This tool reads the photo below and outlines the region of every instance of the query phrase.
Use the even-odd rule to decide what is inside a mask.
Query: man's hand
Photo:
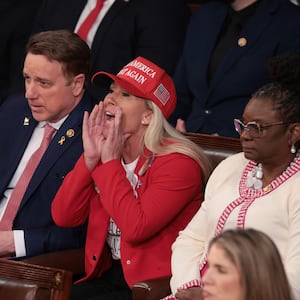
[[[14,237],[13,232],[14,231],[0,231],[0,257],[9,257],[13,254],[15,253]]]
[[[185,124],[184,120],[180,119],[177,119],[176,128],[177,130],[183,133],[187,132],[185,125]]]

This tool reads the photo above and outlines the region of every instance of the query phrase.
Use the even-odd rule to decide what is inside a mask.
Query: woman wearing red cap
[[[201,149],[174,129],[166,120],[174,110],[176,103],[176,94],[172,79],[161,68],[140,56],[123,68],[117,75],[101,72],[94,75],[93,82],[100,85],[109,85],[110,91],[103,101],[96,105],[91,114],[86,113],[84,118],[83,133],[84,152],[73,170],[69,173],[54,200],[52,207],[53,218],[59,226],[68,227],[78,226],[88,220],[88,227],[85,254],[86,276],[73,289],[71,299],[131,299],[130,288],[134,282],[159,277],[171,275],[170,259],[171,255],[171,246],[180,231],[186,226],[201,204],[204,184],[209,174],[209,164]]]

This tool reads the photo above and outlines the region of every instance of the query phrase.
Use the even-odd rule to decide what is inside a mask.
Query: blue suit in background
[[[56,133],[43,157],[30,182],[26,192],[23,198],[13,223],[13,230],[24,230],[26,253],[28,257],[48,252],[71,248],[78,248],[84,246],[86,229],[85,226],[73,228],[61,228],[56,226],[53,221],[51,215],[51,203],[66,174],[70,171],[83,151],[82,138],[82,124],[84,111],[91,111],[92,106],[90,97],[85,94],[79,103],[67,118]],[[32,116],[31,111],[23,95],[13,96],[0,107],[0,128],[1,132],[0,137],[0,202],[14,174],[30,139],[34,129],[38,123]]]
[[[183,54],[178,64],[174,79],[178,95],[178,103],[175,111],[170,120],[174,125],[179,117],[184,120],[188,131],[237,137],[233,124],[233,118],[241,118],[245,105],[257,89],[269,81],[266,68],[266,61],[273,56],[288,53],[300,53],[300,7],[294,5],[287,0],[261,0],[254,14],[249,19],[239,35],[237,41],[225,55],[214,75],[209,82],[207,77],[210,59],[229,8],[226,4],[214,1],[203,5],[195,12],[188,27]]]

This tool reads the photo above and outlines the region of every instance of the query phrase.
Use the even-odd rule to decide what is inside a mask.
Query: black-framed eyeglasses
[[[261,137],[262,135],[263,129],[273,126],[277,125],[281,125],[291,123],[286,121],[273,123],[264,125],[262,125],[254,121],[249,122],[246,124],[244,124],[241,120],[237,119],[234,119],[234,122],[235,130],[241,135],[244,130],[247,130],[252,137]]]

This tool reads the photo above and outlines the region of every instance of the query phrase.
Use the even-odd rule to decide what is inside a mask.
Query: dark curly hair
[[[283,121],[292,123],[296,122],[300,122],[300,55],[292,54],[288,54],[272,57],[267,64],[267,68],[271,78],[272,82],[265,85],[256,91],[252,96],[255,98],[268,98],[274,102],[274,109],[278,110],[281,116]]]

